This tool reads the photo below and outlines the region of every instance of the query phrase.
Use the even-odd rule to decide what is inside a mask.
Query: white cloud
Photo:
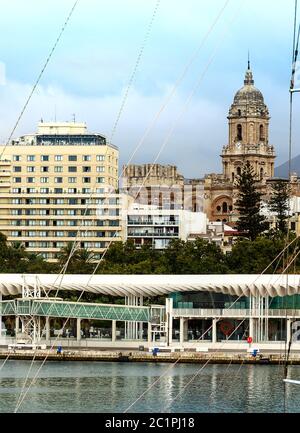
[[[180,170],[188,177],[199,176],[208,171],[216,169],[221,166],[218,156],[226,135],[226,125],[224,121],[224,110],[207,100],[203,100],[198,97],[193,100],[177,125],[158,162],[177,164]],[[89,130],[102,133],[109,137],[121,103],[122,95],[93,98],[83,97],[66,93],[63,89],[51,86],[45,87],[39,86],[28,107],[17,129],[15,136],[36,131],[37,122],[42,118],[46,121],[54,120],[55,112],[57,120],[63,121],[71,119],[74,112],[78,121],[86,121]],[[162,105],[170,89],[165,88],[160,96],[145,96],[132,89],[120,120],[113,142],[119,146],[121,163],[126,163],[155,115]],[[186,101],[186,96],[182,94],[177,94],[161,115],[157,123],[132,162],[143,163],[152,162],[170,129]],[[0,127],[2,142],[7,138],[31,89],[31,86],[9,81],[6,86],[0,88]]]

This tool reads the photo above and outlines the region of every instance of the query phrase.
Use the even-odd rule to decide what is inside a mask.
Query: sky
[[[89,131],[105,134],[120,149],[120,165],[128,162],[174,164],[186,178],[201,177],[206,173],[222,171],[220,154],[228,139],[227,115],[235,93],[242,87],[249,49],[255,84],[263,93],[271,115],[270,141],[276,149],[278,166],[288,159],[289,88],[292,48],[294,0],[184,0],[160,0],[150,31],[149,26],[158,0],[79,0],[69,23],[14,134],[15,137],[36,131],[38,121],[72,121],[74,113],[77,121],[86,122]],[[0,142],[6,141],[75,0],[0,0]],[[300,114],[300,97],[295,96],[295,111],[293,155],[299,154]],[[129,90],[128,85],[140,53],[140,59]],[[128,94],[120,117],[118,113],[127,90]],[[176,84],[188,64],[190,65],[183,78]],[[296,82],[300,82],[298,71]],[[146,139],[141,141],[147,130]]]

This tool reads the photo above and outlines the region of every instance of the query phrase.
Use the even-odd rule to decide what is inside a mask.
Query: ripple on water
[[[98,362],[47,362],[29,390],[19,410],[21,412],[122,412],[160,377],[164,375],[130,410],[137,412],[283,412],[283,392],[282,371],[278,366],[230,365],[209,365],[202,369],[203,366],[188,364],[178,364],[171,368],[169,364]],[[28,374],[26,390],[41,364],[40,360],[34,362],[28,375],[31,361],[8,361],[0,372],[0,412],[13,412],[18,400]],[[292,412],[300,412],[300,387],[288,385],[286,391],[287,411]],[[289,373],[291,377],[300,378],[300,366],[290,366]]]

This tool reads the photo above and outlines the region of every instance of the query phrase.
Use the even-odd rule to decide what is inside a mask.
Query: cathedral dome
[[[244,81],[244,85],[235,95],[234,100],[229,112],[229,116],[244,115],[263,115],[268,116],[268,109],[265,104],[263,95],[261,91],[254,86],[254,81],[252,72],[250,68],[250,64],[248,62],[248,68],[246,72]]]
[[[244,85],[236,94],[234,98],[234,105],[257,104],[264,104],[264,99],[263,95],[260,90],[255,87],[254,84],[253,76],[252,72],[249,68],[246,72],[244,83]]]

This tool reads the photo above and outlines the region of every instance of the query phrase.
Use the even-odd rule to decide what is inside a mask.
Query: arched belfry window
[[[262,125],[260,125],[260,135],[259,133],[260,137],[260,140],[263,141],[265,137],[264,136],[264,126]]]
[[[240,176],[241,174],[241,167],[237,167],[237,175]]]
[[[264,175],[263,171],[263,168],[260,168],[260,178],[262,181],[263,178],[263,173]]]
[[[237,138],[238,140],[242,140],[242,126],[243,125],[239,124],[237,126]]]
[[[222,207],[223,213],[227,213],[228,211],[228,206],[226,202],[223,202]]]

